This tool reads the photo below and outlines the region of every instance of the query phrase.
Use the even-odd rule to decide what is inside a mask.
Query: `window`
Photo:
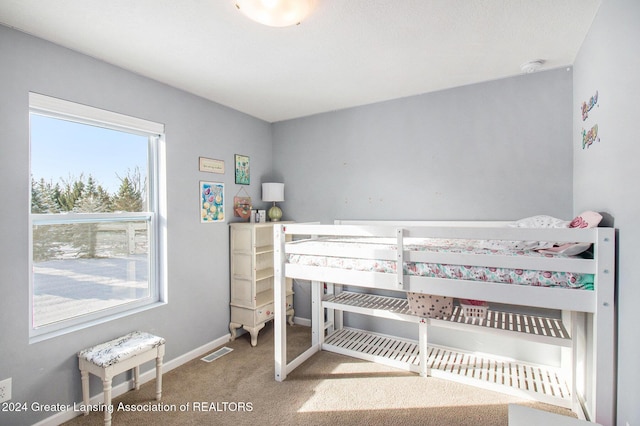
[[[31,204],[31,274],[30,291],[31,339],[84,326],[143,309],[163,301],[164,295],[164,273],[160,265],[164,253],[160,186],[161,156],[164,129],[163,125],[30,92]]]

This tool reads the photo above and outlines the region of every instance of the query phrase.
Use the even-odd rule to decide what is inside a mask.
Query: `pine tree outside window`
[[[164,213],[162,188],[164,125],[37,94],[30,93],[31,195],[31,271],[30,290],[31,340],[35,341],[146,309],[163,303],[165,299],[164,242]]]

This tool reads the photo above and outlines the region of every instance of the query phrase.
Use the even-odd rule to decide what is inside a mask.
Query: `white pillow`
[[[572,256],[582,253],[590,248],[591,244],[589,243],[564,243],[541,251],[541,252],[551,254],[562,254]],[[569,223],[569,228],[592,228],[597,227],[603,216],[596,212],[591,211],[587,211],[580,214]]]
[[[591,244],[587,243],[567,243],[536,241],[512,241],[490,240],[483,240],[478,242],[479,247],[491,249],[539,250],[544,253],[554,254],[577,255],[587,250]],[[533,216],[521,219],[509,225],[510,227],[527,228],[587,228],[596,227],[602,218],[601,215],[595,212],[587,211],[578,216],[571,221],[567,221],[546,215],[541,215]]]
[[[478,246],[482,248],[498,250],[502,249],[523,250],[537,250],[548,249],[554,247],[554,242],[528,241],[514,241],[492,240],[483,240],[478,242]],[[568,228],[571,222],[545,215],[538,215],[519,220],[509,225],[510,227],[527,228]]]
[[[571,222],[560,219],[546,215],[538,215],[518,220],[510,226],[514,227],[523,228],[568,228]]]

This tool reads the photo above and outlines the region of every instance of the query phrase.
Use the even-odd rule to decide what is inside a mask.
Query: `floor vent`
[[[212,353],[200,359],[203,361],[207,362],[211,362],[220,357],[232,351],[233,351],[233,349],[226,347],[222,347],[224,348],[219,349]]]

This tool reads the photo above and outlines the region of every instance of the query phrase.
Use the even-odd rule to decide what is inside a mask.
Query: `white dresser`
[[[265,323],[273,319],[274,313],[274,275],[273,258],[274,254],[273,239],[273,223],[251,223],[241,222],[230,224],[230,298],[230,324],[231,340],[236,339],[236,330],[241,327],[251,334],[251,346],[256,346],[259,331],[264,327]],[[293,288],[291,280],[287,281],[287,312],[289,324],[293,325]]]

